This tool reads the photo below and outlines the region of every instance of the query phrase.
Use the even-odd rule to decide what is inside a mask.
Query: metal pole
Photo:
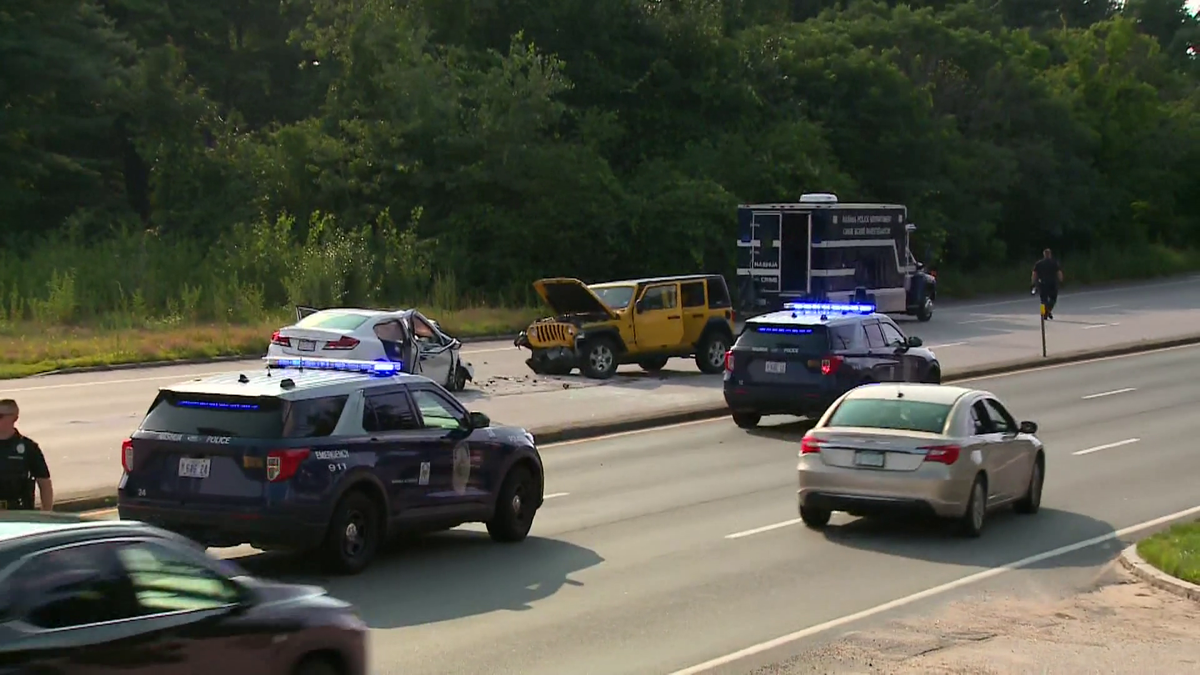
[[[1040,326],[1041,332],[1042,354],[1043,358],[1047,358],[1046,335],[1046,308],[1045,304],[1040,304]]]

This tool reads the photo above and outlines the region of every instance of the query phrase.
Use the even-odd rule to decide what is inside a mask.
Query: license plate
[[[191,458],[181,458],[179,462],[179,476],[193,478],[205,478],[209,477],[211,460],[208,458],[199,459]]]
[[[765,363],[765,373],[785,374],[786,370],[786,362],[775,362],[769,361]]]
[[[298,349],[301,351],[313,352],[316,348],[316,344],[314,340],[299,340],[298,345]]]
[[[880,468],[884,466],[885,455],[881,452],[869,451],[858,451],[855,455],[855,464],[859,466],[863,466]]]

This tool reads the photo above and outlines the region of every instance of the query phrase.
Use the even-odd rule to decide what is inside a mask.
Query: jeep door
[[[682,343],[690,345],[697,344],[708,320],[708,301],[704,280],[699,280],[680,283],[680,294],[682,305],[684,332]]]
[[[635,332],[638,351],[649,351],[670,349],[683,343],[685,329],[679,300],[678,283],[662,283],[648,286],[635,306]]]

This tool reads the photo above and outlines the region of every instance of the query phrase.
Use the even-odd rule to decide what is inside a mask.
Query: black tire
[[[1028,489],[1024,497],[1014,503],[1014,510],[1020,514],[1030,515],[1035,514],[1039,511],[1044,483],[1044,457],[1040,452],[1036,459],[1032,470]]]
[[[315,656],[304,658],[291,675],[341,675],[341,671],[336,667],[327,659]]]
[[[941,385],[941,373],[940,369],[936,364],[928,370],[925,377],[922,381],[925,383]]]
[[[753,413],[733,413],[732,418],[734,422],[739,428],[748,429],[755,428],[759,423],[761,419],[761,415]]]
[[[799,510],[802,522],[809,528],[816,530],[822,529],[827,526],[831,518],[832,512],[826,509],[822,509],[802,506]]]
[[[457,365],[451,374],[448,389],[453,392],[461,392],[466,388],[467,378],[467,370]]]
[[[920,322],[927,322],[931,320],[934,310],[934,301],[927,294],[923,294],[917,308],[916,317]]]
[[[638,365],[644,370],[652,373],[661,371],[669,361],[668,357],[657,357],[655,358],[643,359],[638,362]]]
[[[602,337],[588,340],[584,347],[581,371],[588,377],[602,380],[611,378],[615,373],[618,365],[616,345],[612,338]]]
[[[353,490],[345,495],[338,504],[331,519],[321,553],[325,568],[332,573],[350,575],[361,573],[372,561],[383,540],[383,524],[380,517],[381,507],[363,491]]]
[[[516,466],[510,470],[505,478],[498,496],[493,517],[486,523],[487,531],[494,541],[505,543],[515,543],[526,539],[531,528],[537,509],[535,505],[537,484],[529,470],[522,466]]]
[[[697,347],[695,358],[696,365],[701,372],[707,374],[714,374],[723,373],[725,366],[725,353],[730,349],[730,340],[720,330],[711,330],[703,336]]]
[[[983,475],[978,475],[973,483],[965,511],[958,524],[959,535],[969,538],[977,538],[981,535],[984,528],[987,514],[987,482]]]

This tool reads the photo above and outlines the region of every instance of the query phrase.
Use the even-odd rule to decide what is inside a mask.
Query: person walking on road
[[[1057,301],[1059,284],[1063,281],[1063,273],[1060,264],[1052,256],[1051,250],[1048,248],[1043,250],[1043,258],[1035,263],[1031,276],[1031,281],[1036,287],[1040,293],[1040,299],[1045,311],[1045,318],[1052,320],[1054,307]]]
[[[34,510],[35,485],[41,501],[41,511],[52,511],[54,497],[50,473],[42,451],[36,442],[22,435],[16,428],[20,408],[14,399],[2,399],[0,403],[0,510]]]

